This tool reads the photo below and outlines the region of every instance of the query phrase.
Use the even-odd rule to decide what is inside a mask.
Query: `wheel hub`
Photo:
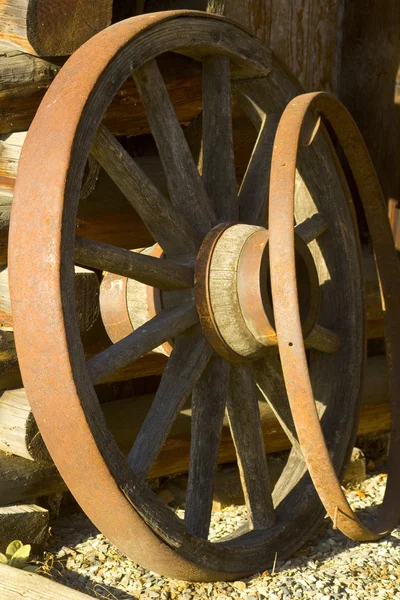
[[[197,308],[204,333],[215,350],[226,359],[235,362],[257,358],[265,352],[268,346],[277,346],[277,339],[274,322],[269,271],[269,231],[262,227],[244,224],[224,224],[216,227],[207,235],[200,249],[197,262],[195,280]],[[297,283],[304,338],[308,336],[315,324],[318,312],[319,294],[318,276],[312,256],[307,246],[301,238],[295,235]]]

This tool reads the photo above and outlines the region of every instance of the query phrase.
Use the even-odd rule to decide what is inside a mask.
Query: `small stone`
[[[245,582],[241,581],[236,581],[232,584],[234,588],[239,590],[244,591],[246,588],[247,587]]]

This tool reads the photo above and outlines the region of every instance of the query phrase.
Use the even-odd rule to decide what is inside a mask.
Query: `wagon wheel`
[[[39,428],[55,462],[71,491],[98,528],[127,555],[153,570],[183,579],[201,580],[230,579],[264,569],[273,562],[276,552],[282,559],[297,549],[318,525],[325,513],[306,470],[288,404],[277,350],[268,280],[268,232],[265,219],[270,160],[277,117],[300,89],[264,44],[234,24],[204,13],[181,11],[139,17],[118,23],[94,37],[69,59],[47,94],[33,122],[23,150],[14,198],[9,251],[10,276],[16,343],[24,382]],[[296,258],[303,333],[308,346],[311,375],[321,421],[335,469],[341,473],[353,441],[363,359],[363,304],[358,241],[341,174],[322,126],[318,128],[312,146],[303,149],[298,165],[296,204]],[[186,300],[162,311],[86,363],[74,311],[73,260],[165,290],[182,290]],[[74,228],[82,173],[90,151],[134,206],[164,252],[165,259],[136,253],[75,237]],[[122,454],[103,421],[94,385],[122,366],[171,339],[174,347],[151,408],[127,460]],[[102,115],[120,86],[132,73],[140,92],[168,182],[170,200],[166,200],[110,133],[101,126]],[[166,51],[178,51],[203,63],[203,161],[201,178],[169,99],[154,57]],[[192,395],[192,437],[189,481],[184,522],[158,500],[144,481],[180,409]],[[236,448],[248,512],[248,523],[231,538],[211,544],[208,538],[214,473],[225,406]],[[276,414],[293,445],[285,470],[273,491],[270,486],[257,401],[257,386]],[[231,91],[237,97],[259,130],[258,140],[238,194],[236,187],[231,125]]]
[[[383,195],[370,157],[356,124],[344,106],[331,95],[321,92],[300,95],[290,102],[282,116],[276,134],[272,159],[269,208],[271,272],[271,285],[274,304],[279,347],[286,387],[300,443],[308,468],[320,497],[335,526],[352,539],[362,541],[373,541],[385,536],[398,525],[400,518],[399,496],[400,492],[399,466],[400,454],[400,318],[398,312],[398,303],[400,296],[400,269]],[[307,137],[307,120],[312,111],[329,122],[345,154],[361,199],[375,254],[385,309],[385,318],[388,365],[391,376],[391,430],[387,488],[379,513],[371,518],[372,524],[369,528],[361,522],[350,508],[334,470],[314,406],[313,389],[309,378],[296,287],[295,246],[293,242],[293,210],[295,189],[296,156],[302,133]]]

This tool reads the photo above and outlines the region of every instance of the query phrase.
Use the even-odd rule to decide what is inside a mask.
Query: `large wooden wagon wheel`
[[[289,101],[299,93],[298,85],[263,44],[235,24],[203,13],[183,11],[138,17],[117,24],[95,36],[71,57],[49,90],[33,122],[22,153],[12,215],[9,252],[10,279],[17,350],[26,390],[44,440],[64,479],[87,514],[105,535],[132,559],[159,572],[184,579],[201,580],[230,579],[269,567],[277,553],[281,559],[299,547],[319,523],[325,513],[306,469],[292,419],[278,355],[269,284],[267,210],[270,162],[277,119]],[[296,179],[295,226],[296,265],[302,328],[317,408],[335,471],[341,474],[353,440],[361,383],[364,326],[360,260],[356,229],[341,171],[323,127],[310,118],[308,133],[315,128],[313,144],[300,149]],[[134,329],[101,354],[85,362],[75,314],[73,275],[74,260],[163,290],[153,318]],[[75,237],[75,220],[84,167],[90,152],[118,185],[153,234],[160,250],[136,253]],[[128,458],[123,457],[104,422],[94,387],[112,372],[167,341],[173,348],[155,399]],[[169,200],[161,194],[117,141],[101,124],[102,115],[123,82],[132,74],[139,89],[168,182]],[[203,159],[200,177],[154,58],[166,51],[176,51],[203,62]],[[192,399],[192,436],[189,482],[184,521],[160,503],[144,481],[179,411],[191,395]],[[229,539],[214,543],[208,541],[213,485],[219,440],[226,407],[235,444],[248,511],[248,524]],[[270,486],[257,401],[257,386],[276,414],[293,445],[286,467],[273,491]],[[236,186],[231,123],[231,91],[259,129],[258,140],[239,191]]]

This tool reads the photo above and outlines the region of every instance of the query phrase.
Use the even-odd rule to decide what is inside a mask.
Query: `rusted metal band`
[[[317,92],[296,97],[289,104],[283,113],[276,135],[272,160],[269,208],[271,284],[278,342],[287,391],[300,444],[311,476],[320,498],[336,527],[352,539],[363,541],[376,540],[390,532],[399,522],[400,514],[399,496],[400,492],[399,464],[400,452],[400,403],[398,399],[400,391],[400,316],[398,312],[398,303],[400,296],[400,271],[383,196],[370,156],[355,122],[345,107],[329,93]],[[293,223],[296,165],[303,124],[310,115],[310,109],[322,115],[330,124],[338,138],[353,174],[363,206],[373,246],[385,304],[387,353],[391,379],[392,424],[387,488],[376,525],[370,530],[362,524],[351,509],[343,493],[328,452],[317,412],[307,364],[300,319],[296,281]]]

